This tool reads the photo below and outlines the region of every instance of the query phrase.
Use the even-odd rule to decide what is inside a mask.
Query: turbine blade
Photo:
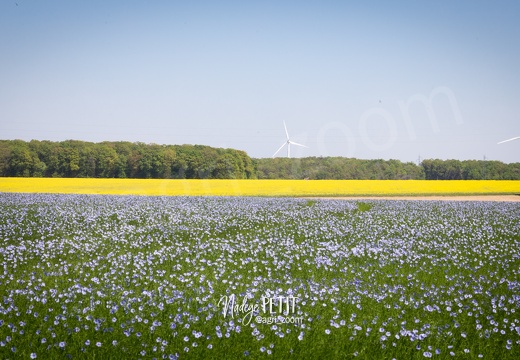
[[[515,138],[508,139],[497,143],[497,144],[501,144],[507,142],[515,140],[520,139],[520,137],[513,137]]]
[[[307,148],[309,147],[292,141],[289,141],[290,144],[299,146]]]
[[[284,143],[275,153],[273,156],[273,159],[275,157],[278,152],[280,152],[287,143]]]
[[[286,131],[287,140],[289,140],[289,136],[285,122],[284,120],[283,124],[284,122],[285,133]]]

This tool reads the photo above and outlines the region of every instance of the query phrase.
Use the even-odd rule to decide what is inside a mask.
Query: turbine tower
[[[501,144],[507,142],[520,139],[520,137],[513,137],[515,138],[508,139],[497,143],[497,144]]]
[[[287,158],[290,158],[290,146],[293,145],[299,146],[303,147],[308,148],[307,146],[291,141],[289,136],[285,122],[284,120],[284,126],[286,134],[287,139],[281,147],[277,150],[273,156],[273,158],[282,150],[284,146],[287,146]]]

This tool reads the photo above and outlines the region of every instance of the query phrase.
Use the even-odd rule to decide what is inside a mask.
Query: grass
[[[370,210],[373,206],[373,204],[362,202],[357,202],[357,210],[360,211],[370,211]]]
[[[24,194],[0,194],[0,253],[2,300],[0,307],[0,347],[3,358],[77,358],[98,359],[139,358],[250,358],[411,359],[460,357],[470,359],[512,359],[520,357],[520,272],[520,206],[515,203],[494,203],[370,201],[330,201],[276,198],[168,197]],[[264,299],[296,298],[295,312],[263,312]],[[239,306],[233,314],[223,312],[222,298],[233,294],[239,304],[256,305],[251,322],[244,321],[247,311]],[[256,316],[267,317],[303,318],[302,323],[268,324],[256,321]]]
[[[0,192],[87,194],[150,195],[149,196],[259,196],[267,197],[278,196],[292,197],[297,196],[315,197],[324,196],[393,196],[406,195],[410,196],[433,195],[470,195],[515,194],[520,193],[520,181],[496,181],[492,180],[458,181],[406,180],[224,180],[173,180],[151,179],[116,179],[44,178],[0,178]]]

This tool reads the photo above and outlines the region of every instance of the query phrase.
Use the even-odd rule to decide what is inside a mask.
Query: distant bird
[[[520,137],[513,137],[515,138],[508,139],[497,143],[497,144],[501,144],[507,142],[520,139]]]

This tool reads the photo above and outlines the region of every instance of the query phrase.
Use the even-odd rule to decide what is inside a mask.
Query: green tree
[[[112,144],[107,142],[99,144],[97,148],[96,167],[96,176],[103,178],[111,178],[116,177],[116,165],[118,162],[118,156]]]
[[[31,152],[28,146],[25,142],[19,140],[15,140],[11,149],[9,161],[9,175],[11,176],[22,177],[20,176],[27,177],[32,176],[35,163],[35,157]]]
[[[9,166],[11,154],[11,149],[10,144],[6,141],[0,141],[0,176],[9,176]]]

